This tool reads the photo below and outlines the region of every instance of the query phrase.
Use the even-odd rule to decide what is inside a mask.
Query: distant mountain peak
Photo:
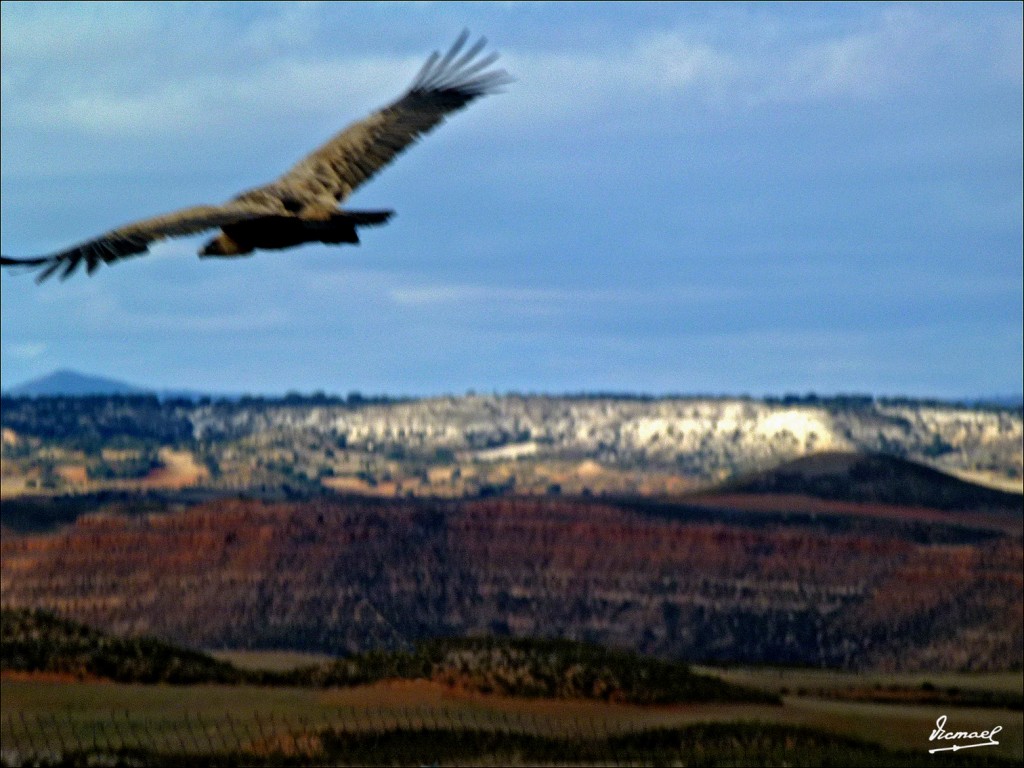
[[[60,369],[41,377],[34,379],[11,388],[7,394],[14,396],[66,396],[143,394],[149,390],[118,380],[86,374],[69,369]]]

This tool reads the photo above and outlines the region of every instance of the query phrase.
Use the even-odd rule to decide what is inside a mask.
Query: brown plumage
[[[258,249],[283,249],[310,242],[335,244],[358,243],[357,227],[384,224],[394,211],[345,211],[337,205],[424,134],[442,122],[447,115],[512,81],[503,70],[488,69],[498,57],[493,53],[477,59],[485,44],[484,38],[460,55],[469,35],[464,31],[447,54],[432,53],[403,97],[361,121],[349,126],[270,184],[244,192],[222,206],[196,206],[125,225],[62,252],[34,258],[0,257],[0,265],[40,268],[39,282],[58,272],[65,279],[84,263],[89,275],[102,263],[109,263],[147,252],[150,243],[166,238],[190,235],[217,228],[222,231],[199,251],[200,256],[230,257],[249,254]]]

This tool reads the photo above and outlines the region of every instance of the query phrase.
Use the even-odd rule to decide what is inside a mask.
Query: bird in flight
[[[89,275],[101,265],[148,252],[149,244],[162,239],[190,235],[219,228],[220,232],[199,250],[199,257],[231,257],[247,255],[258,249],[284,249],[310,242],[331,244],[358,243],[357,227],[384,224],[395,212],[390,210],[348,210],[338,207],[352,192],[391,162],[397,155],[443,121],[448,114],[460,110],[474,100],[513,82],[504,70],[490,68],[499,57],[495,52],[479,58],[487,41],[482,38],[463,53],[469,34],[465,30],[445,55],[435,52],[429,57],[407,91],[399,99],[361,121],[350,125],[270,184],[243,192],[223,205],[201,205],[130,223],[63,251],[39,257],[19,258],[0,256],[0,265],[39,269],[38,283],[57,273],[64,280],[84,264]]]

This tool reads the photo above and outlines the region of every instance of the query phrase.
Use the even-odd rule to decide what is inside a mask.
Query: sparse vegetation
[[[1019,409],[995,409],[922,401],[886,401],[864,396],[789,396],[760,401],[749,398],[666,398],[586,395],[563,397],[507,395],[415,400],[291,393],[282,398],[161,400],[151,395],[71,397],[2,397],[0,408],[7,489],[16,478],[27,491],[89,492],[129,479],[145,479],[146,458],[167,447],[189,452],[208,472],[202,484],[219,489],[289,488],[306,496],[332,488],[373,495],[463,497],[514,493],[540,494],[557,484],[564,494],[667,493],[771,467],[805,454],[838,449],[881,453],[927,463],[1014,488],[1024,473],[1020,448],[1022,425]],[[103,461],[103,450],[118,447],[134,450],[142,461]],[[434,483],[428,470],[442,466],[461,470]],[[359,476],[370,462],[375,465],[371,481]],[[84,478],[76,470],[83,465],[89,470]]]
[[[617,734],[594,722],[576,720],[571,727],[541,729],[527,718],[497,715],[474,723],[455,715],[408,711],[325,723],[311,723],[273,716],[251,720],[186,718],[171,730],[112,716],[92,723],[91,736],[76,733],[74,724],[59,718],[4,719],[5,748],[0,758],[2,766],[84,766],[107,765],[156,766],[205,764],[210,766],[553,765],[848,766],[882,766],[896,768],[915,766],[1014,766],[1020,763],[995,754],[955,755],[893,750],[873,743],[807,727],[731,722],[644,729]]]
[[[142,638],[115,638],[38,611],[3,611],[3,671],[105,674],[123,683],[67,682],[60,685],[26,676],[4,680],[1,728],[3,765],[260,765],[491,764],[629,764],[914,766],[919,765],[1013,765],[1020,734],[1012,734],[1006,747],[965,758],[896,749],[845,735],[885,721],[885,705],[869,705],[870,712],[836,711],[829,722],[839,733],[792,723],[800,709],[785,716],[774,697],[672,664],[566,641],[489,639],[437,640],[408,653],[375,653],[280,674],[241,671],[205,656]],[[300,698],[301,686],[326,686],[406,677],[456,683],[464,691],[489,689],[494,696],[486,706],[478,699],[431,699],[431,705],[410,704],[402,688],[381,688],[372,706],[372,687],[353,688],[347,709],[320,698]],[[556,712],[541,717],[509,696],[596,700],[585,710]],[[635,703],[714,702],[733,720],[700,722],[706,708],[658,708],[652,711],[620,705],[631,700]],[[922,739],[929,725],[926,713],[916,725]],[[137,685],[139,681],[180,683],[177,687]],[[774,711],[788,723],[767,724]],[[254,700],[271,710],[246,709]],[[938,693],[931,683],[921,693]]]
[[[593,699],[644,704],[740,701],[778,703],[779,697],[759,690],[726,683],[715,677],[691,672],[685,665],[568,641],[520,639],[441,639],[423,643],[411,652],[369,652],[326,664],[282,672],[243,670],[203,653],[187,650],[150,637],[121,638],[42,611],[3,609],[0,615],[0,672],[53,673],[76,678],[102,678],[124,683],[213,683],[326,687],[359,685],[387,679],[425,679],[483,693],[558,699]]]
[[[375,652],[360,654],[323,667],[295,672],[295,681],[310,681],[322,686],[362,684],[390,678],[409,679],[424,678],[469,690],[506,696],[560,699],[592,699],[639,704],[662,704],[686,702],[750,702],[779,703],[779,697],[751,688],[727,684],[712,676],[692,673],[686,665],[565,640],[490,638],[436,639],[422,643],[412,652]]]
[[[109,635],[76,622],[65,620],[43,611],[1,609],[0,614],[0,672],[50,673],[76,678],[102,678],[122,682],[190,684],[199,683],[237,683],[245,681],[245,674],[225,662],[220,662],[205,654],[183,649],[151,637],[123,638]]]

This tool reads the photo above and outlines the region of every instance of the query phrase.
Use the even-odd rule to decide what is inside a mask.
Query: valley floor
[[[660,729],[677,729],[712,723],[809,728],[928,758],[930,735],[939,717],[947,715],[949,729],[979,731],[1002,725],[998,746],[985,748],[984,757],[1024,760],[1024,715],[1019,708],[961,707],[837,700],[820,694],[852,685],[865,688],[879,684],[876,676],[750,668],[714,671],[726,678],[775,690],[805,686],[805,692],[785,694],[783,706],[755,704],[696,704],[650,707],[590,701],[559,701],[505,697],[466,692],[428,681],[388,681],[366,686],[326,689],[210,685],[192,686],[144,685],[5,676],[0,692],[3,753],[56,752],[68,745],[145,746],[191,752],[228,752],[239,748],[303,753],[303,740],[327,730],[349,733],[382,733],[436,729],[454,734],[468,731],[569,740],[604,739]],[[1001,675],[944,675],[934,678],[938,685],[1020,695],[1020,673]],[[885,684],[911,683],[907,676],[889,676]]]

